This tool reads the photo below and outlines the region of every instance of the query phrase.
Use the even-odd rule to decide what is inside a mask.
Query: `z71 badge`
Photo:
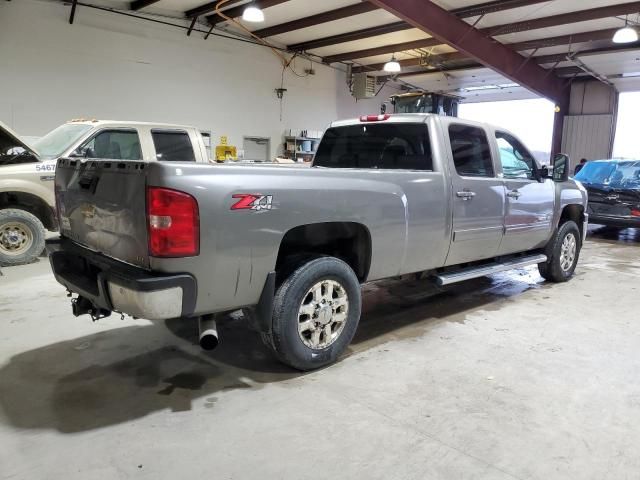
[[[252,194],[235,194],[231,197],[239,200],[231,206],[231,210],[252,210],[256,211],[267,210],[272,210],[272,195]]]

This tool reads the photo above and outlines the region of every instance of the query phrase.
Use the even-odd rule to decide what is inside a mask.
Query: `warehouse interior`
[[[278,362],[240,307],[219,316],[215,351],[201,350],[197,334],[179,318],[156,320],[115,314],[92,322],[88,315],[76,318],[45,249],[32,261],[0,267],[0,479],[57,479],[168,478],[183,474],[224,478],[252,478],[607,479],[634,478],[640,466],[640,437],[635,426],[640,417],[640,357],[636,342],[640,260],[640,147],[634,157],[617,160],[638,170],[623,192],[606,179],[608,199],[629,210],[624,219],[600,224],[595,209],[585,230],[576,272],[568,283],[547,282],[532,264],[447,286],[433,285],[420,275],[398,275],[362,284],[362,313],[354,339],[335,363],[304,372]],[[230,180],[241,196],[254,186],[253,169],[273,168],[267,190],[286,180],[286,169],[323,170],[312,165],[325,131],[338,120],[381,121],[402,114],[396,99],[413,93],[444,102],[431,113],[454,117],[469,104],[491,107],[497,102],[511,102],[519,120],[528,116],[523,100],[545,99],[554,107],[547,126],[534,124],[513,133],[524,139],[529,130],[548,129],[550,141],[536,168],[549,170],[551,184],[559,154],[567,154],[565,181],[572,181],[585,164],[613,158],[622,95],[640,91],[640,2],[624,0],[65,0],[9,0],[0,2],[0,123],[38,154],[38,141],[60,125],[109,121],[191,126],[202,135],[206,169],[241,165],[247,172]],[[61,214],[54,166],[28,193],[50,197],[53,211]],[[217,272],[218,289],[236,295],[243,282],[240,269]],[[0,208],[22,181],[0,162]],[[254,237],[215,240],[240,245],[273,235],[278,227],[263,222]],[[358,192],[368,187],[348,169],[339,183]],[[4,227],[0,216],[0,239],[12,248],[16,221]],[[267,257],[267,245],[261,242],[245,254],[250,259]],[[265,202],[255,215],[272,213],[269,191],[259,191]],[[392,223],[384,206],[377,210],[381,225]],[[43,221],[48,243],[60,233]],[[438,249],[424,240],[425,256]],[[504,117],[499,126],[506,129],[515,121]],[[415,215],[404,196],[405,215]],[[200,223],[207,220],[201,205]]]

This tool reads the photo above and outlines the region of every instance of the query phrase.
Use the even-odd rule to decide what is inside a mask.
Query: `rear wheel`
[[[321,367],[334,362],[347,347],[353,338],[359,321],[361,309],[361,295],[359,282],[354,272],[345,262],[333,257],[322,257],[308,262],[299,267],[290,274],[278,289],[275,295],[271,334],[263,334],[263,339],[282,362],[300,370],[309,370]]]
[[[570,279],[573,275],[578,262],[581,246],[581,241],[580,230],[574,221],[568,221],[561,225],[556,234],[550,241],[547,247],[546,252],[548,258],[547,262],[538,265],[541,276],[547,280],[555,282],[564,282]]]
[[[42,253],[45,243],[45,228],[39,219],[30,213],[19,209],[6,209],[0,211],[0,264],[9,266],[23,264],[32,262]]]

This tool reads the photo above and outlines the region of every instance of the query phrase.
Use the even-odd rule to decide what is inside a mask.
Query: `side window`
[[[152,136],[156,152],[156,159],[159,161],[170,161],[195,162],[195,156],[191,140],[187,132],[181,131],[165,131],[153,130]]]
[[[520,142],[511,135],[501,132],[496,132],[496,138],[500,156],[503,172],[505,178],[531,179],[535,179],[535,162],[532,156]]]
[[[103,159],[126,160],[141,160],[142,158],[138,133],[133,130],[103,130],[81,146],[76,152],[88,158]]]
[[[465,125],[453,124],[449,126],[449,134],[454,163],[457,172],[460,176],[477,177],[494,177],[494,171],[489,143],[485,131],[479,128]]]

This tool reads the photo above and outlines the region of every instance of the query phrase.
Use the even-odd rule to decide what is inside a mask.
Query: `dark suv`
[[[591,223],[617,227],[640,227],[640,160],[600,160],[588,162],[574,178],[582,183],[589,193],[588,204],[588,211]]]

